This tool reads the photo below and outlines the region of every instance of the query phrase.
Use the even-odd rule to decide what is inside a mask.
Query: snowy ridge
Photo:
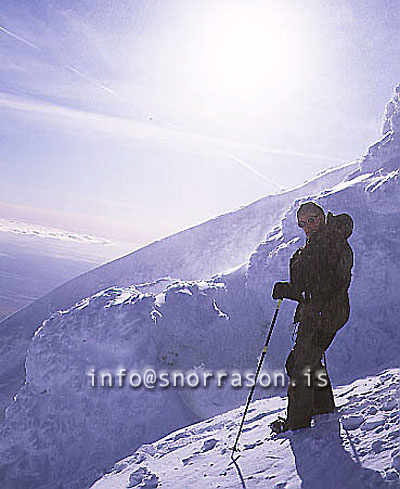
[[[253,403],[246,419],[240,445],[241,451],[236,466],[231,463],[229,447],[233,445],[244,408],[237,409],[175,432],[152,444],[144,445],[129,457],[118,462],[110,472],[93,485],[91,489],[159,488],[170,489],[203,489],[207,487],[237,489],[254,487],[296,489],[303,487],[318,489],[378,489],[399,487],[400,456],[399,451],[399,418],[398,407],[400,399],[398,370],[391,369],[378,375],[358,380],[349,385],[335,388],[335,394],[339,407],[339,424],[337,415],[319,415],[313,428],[288,433],[270,440],[268,426],[285,407],[286,398],[276,397]]]
[[[72,279],[4,320],[0,324],[0,401],[0,421],[4,410],[23,383],[25,378],[24,363],[29,342],[38,326],[55,311],[68,309],[84,297],[88,297],[109,287],[149,283],[168,276],[186,280],[207,279],[213,274],[236,266],[247,261],[249,255],[270,230],[282,217],[295,198],[312,194],[326,188],[329,188],[339,182],[356,167],[357,162],[333,170],[309,182],[302,187],[275,195],[269,195],[248,206],[221,216],[189,229],[155,242],[132,253]]]

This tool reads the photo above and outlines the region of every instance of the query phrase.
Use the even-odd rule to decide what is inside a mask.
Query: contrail
[[[254,168],[249,164],[245,162],[241,159],[236,156],[231,154],[224,151],[219,150],[218,152],[230,158],[239,163],[245,168],[249,170],[260,178],[275,186],[280,190],[282,190],[283,186],[279,184],[268,178],[263,174]]]
[[[103,90],[106,92],[115,96],[119,95],[113,90],[91,79],[77,69],[71,66],[65,65],[61,65],[66,69],[72,72],[94,86]],[[0,25],[0,30],[6,34],[19,41],[40,52],[45,52],[38,47],[34,44],[11,31],[1,26]]]
[[[91,79],[81,72],[75,68],[71,66],[66,66],[64,67],[68,69],[91,84],[105,91],[110,94],[115,95],[113,96],[118,96],[118,94],[113,90]]]
[[[1,26],[0,25],[0,30],[6,34],[12,37],[36,50],[40,51],[40,49],[32,43],[29,41],[21,37],[5,28]]]
[[[90,84],[106,92],[107,93],[120,98],[120,95],[112,89],[104,85],[93,80],[76,68],[72,66],[62,64],[63,68],[67,69],[86,81]],[[5,28],[0,26],[0,30],[6,34],[19,41],[40,52],[44,51],[38,47],[34,44],[11,31]],[[149,112],[148,116],[161,122],[172,129],[177,130],[181,130],[180,127],[170,122],[165,119],[154,113]]]

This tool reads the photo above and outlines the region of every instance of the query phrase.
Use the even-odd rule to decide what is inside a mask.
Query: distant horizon
[[[12,232],[15,234],[33,235],[35,234],[39,237],[59,239],[63,241],[69,241],[78,243],[97,244],[112,244],[121,246],[127,250],[131,242],[132,251],[137,248],[149,244],[153,241],[163,239],[171,235],[202,224],[217,217],[240,209],[249,206],[258,201],[270,195],[274,195],[289,192],[306,184],[318,178],[322,175],[356,163],[354,161],[333,167],[329,167],[316,173],[313,177],[292,187],[269,193],[253,201],[232,208],[215,215],[209,216],[200,221],[191,223],[181,229],[173,229],[167,234],[162,236],[157,234],[156,229],[153,235],[148,237],[148,240],[136,241],[133,235],[131,240],[127,237],[118,238],[118,236],[86,232],[81,224],[74,222],[75,216],[64,216],[60,219],[59,214],[48,210],[25,206],[11,205],[0,200],[0,212],[3,217],[0,217],[0,233]],[[17,225],[13,230],[12,221],[16,221],[20,224],[32,225],[32,230],[28,232]],[[74,233],[73,239],[62,235],[64,233]],[[48,236],[52,232],[57,232],[61,236]],[[4,221],[10,221],[9,230],[7,225]],[[62,223],[66,224],[64,227]]]

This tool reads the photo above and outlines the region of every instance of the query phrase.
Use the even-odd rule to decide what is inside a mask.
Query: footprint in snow
[[[346,415],[341,418],[341,419],[343,427],[347,430],[354,430],[358,428],[365,420],[363,416],[361,415]]]
[[[242,430],[243,433],[254,430],[254,429],[259,427],[260,425],[258,424],[250,427],[247,427]]]
[[[202,452],[206,452],[213,449],[217,444],[218,442],[219,441],[214,438],[212,438],[204,441],[201,451]]]
[[[182,463],[184,467],[185,466],[193,463],[194,456],[192,456],[194,455],[190,456],[184,459],[182,459]]]
[[[128,489],[134,488],[149,489],[157,489],[159,480],[156,475],[152,473],[146,468],[141,467],[130,474],[129,480]]]
[[[182,433],[178,433],[174,436],[173,441],[177,441],[182,438],[185,438],[193,436],[193,433],[191,432],[180,432]]]
[[[346,396],[351,392],[356,389],[355,385],[354,387],[352,387],[337,395],[338,398]]]
[[[382,440],[377,440],[373,442],[371,447],[374,452],[377,453],[378,453],[382,451],[382,444],[383,444]]]
[[[218,441],[214,438],[210,438],[210,439],[205,440],[200,451],[197,451],[188,457],[184,459],[182,459],[182,463],[184,466],[192,464],[194,459],[198,457],[200,454],[211,450],[217,445]]]
[[[261,413],[252,418],[251,419],[245,420],[244,424],[250,424],[264,418],[264,417],[269,416],[270,413]]]
[[[257,440],[256,442],[248,444],[244,444],[244,450],[249,450],[254,448],[264,443],[263,442],[262,440]]]
[[[386,420],[387,419],[383,416],[379,415],[376,415],[371,417],[364,421],[365,422],[361,425],[361,429],[365,431],[369,431],[374,429],[385,424]]]
[[[400,457],[398,454],[392,457],[392,467],[395,469],[400,472]]]
[[[390,399],[384,403],[381,407],[382,410],[387,411],[391,411],[397,408],[397,401],[394,399]]]

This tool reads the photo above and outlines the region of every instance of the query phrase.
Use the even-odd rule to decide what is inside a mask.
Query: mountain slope
[[[26,351],[33,334],[43,321],[55,311],[70,308],[82,298],[90,296],[98,291],[115,285],[122,286],[151,282],[161,277],[168,276],[191,280],[206,278],[217,272],[236,266],[246,261],[249,255],[279,220],[295,198],[312,194],[335,184],[341,180],[359,164],[353,163],[324,173],[301,187],[279,194],[267,196],[248,206],[221,216],[151,244],[132,253],[81,275],[67,282],[4,320],[0,324],[0,420],[3,416],[3,411],[24,381],[24,364]]]

